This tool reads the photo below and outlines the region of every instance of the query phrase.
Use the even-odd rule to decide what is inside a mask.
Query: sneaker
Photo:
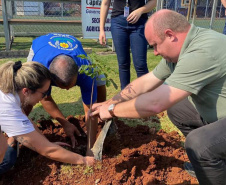
[[[185,162],[183,165],[186,172],[191,176],[196,178],[196,175],[193,167],[191,163],[189,162]]]

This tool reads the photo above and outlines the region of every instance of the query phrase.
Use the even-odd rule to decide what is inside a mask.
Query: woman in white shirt
[[[0,113],[0,122],[1,128],[11,139],[12,137],[23,145],[35,151],[44,156],[54,160],[66,163],[77,164],[81,164],[92,165],[94,161],[94,157],[84,157],[75,153],[69,151],[65,149],[54,143],[48,141],[45,136],[41,133],[37,127],[24,113],[23,108],[27,105],[31,105],[33,106],[41,100],[47,95],[50,84],[51,77],[49,72],[47,68],[40,64],[36,62],[27,62],[22,64],[20,61],[16,62],[12,62],[10,61],[0,66]],[[0,174],[4,173],[14,165],[16,152],[10,145],[9,145],[2,163],[0,163]]]

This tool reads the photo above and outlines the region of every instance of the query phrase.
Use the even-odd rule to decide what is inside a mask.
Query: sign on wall
[[[92,38],[97,39],[99,38],[100,24],[100,14],[101,0],[82,0],[82,27],[83,37],[86,38]],[[111,38],[111,34],[110,30],[111,26],[110,21],[111,23],[111,14],[112,10],[113,0],[111,0],[111,4],[109,9],[108,14],[106,21],[105,28],[106,38]]]

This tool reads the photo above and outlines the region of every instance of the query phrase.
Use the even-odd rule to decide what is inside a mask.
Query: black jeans
[[[217,121],[213,123],[208,123],[202,119],[200,115],[189,101],[186,99],[171,107],[167,112],[170,119],[181,131],[186,137],[185,148],[188,156],[193,166],[198,180],[201,185],[226,185],[226,118]]]

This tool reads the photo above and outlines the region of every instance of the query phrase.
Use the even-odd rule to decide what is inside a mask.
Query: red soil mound
[[[196,179],[188,175],[186,171],[183,170],[183,163],[188,160],[187,156],[181,144],[181,138],[176,131],[168,134],[161,130],[157,133],[153,130],[146,126],[129,127],[122,122],[118,120],[116,124],[118,128],[118,133],[113,135],[108,135],[105,140],[103,154],[103,161],[101,162],[97,161],[93,167],[86,167],[82,165],[68,165],[53,161],[42,156],[24,147],[21,147],[19,156],[16,164],[13,169],[3,176],[3,184],[23,185],[28,184],[43,184],[47,185],[51,184],[58,185],[74,184],[91,185],[97,184],[104,185],[111,184],[116,185],[127,184],[125,185],[170,184],[198,184]],[[49,120],[43,120],[45,121],[40,121],[41,129],[47,138],[51,141],[61,141],[70,143],[63,130],[61,127],[54,124]],[[86,137],[77,137],[78,145],[73,151],[84,155],[85,151]],[[77,119],[73,117],[67,118],[74,124],[81,129],[81,132],[85,133],[85,125],[81,118]],[[99,131],[103,125],[99,124]]]

